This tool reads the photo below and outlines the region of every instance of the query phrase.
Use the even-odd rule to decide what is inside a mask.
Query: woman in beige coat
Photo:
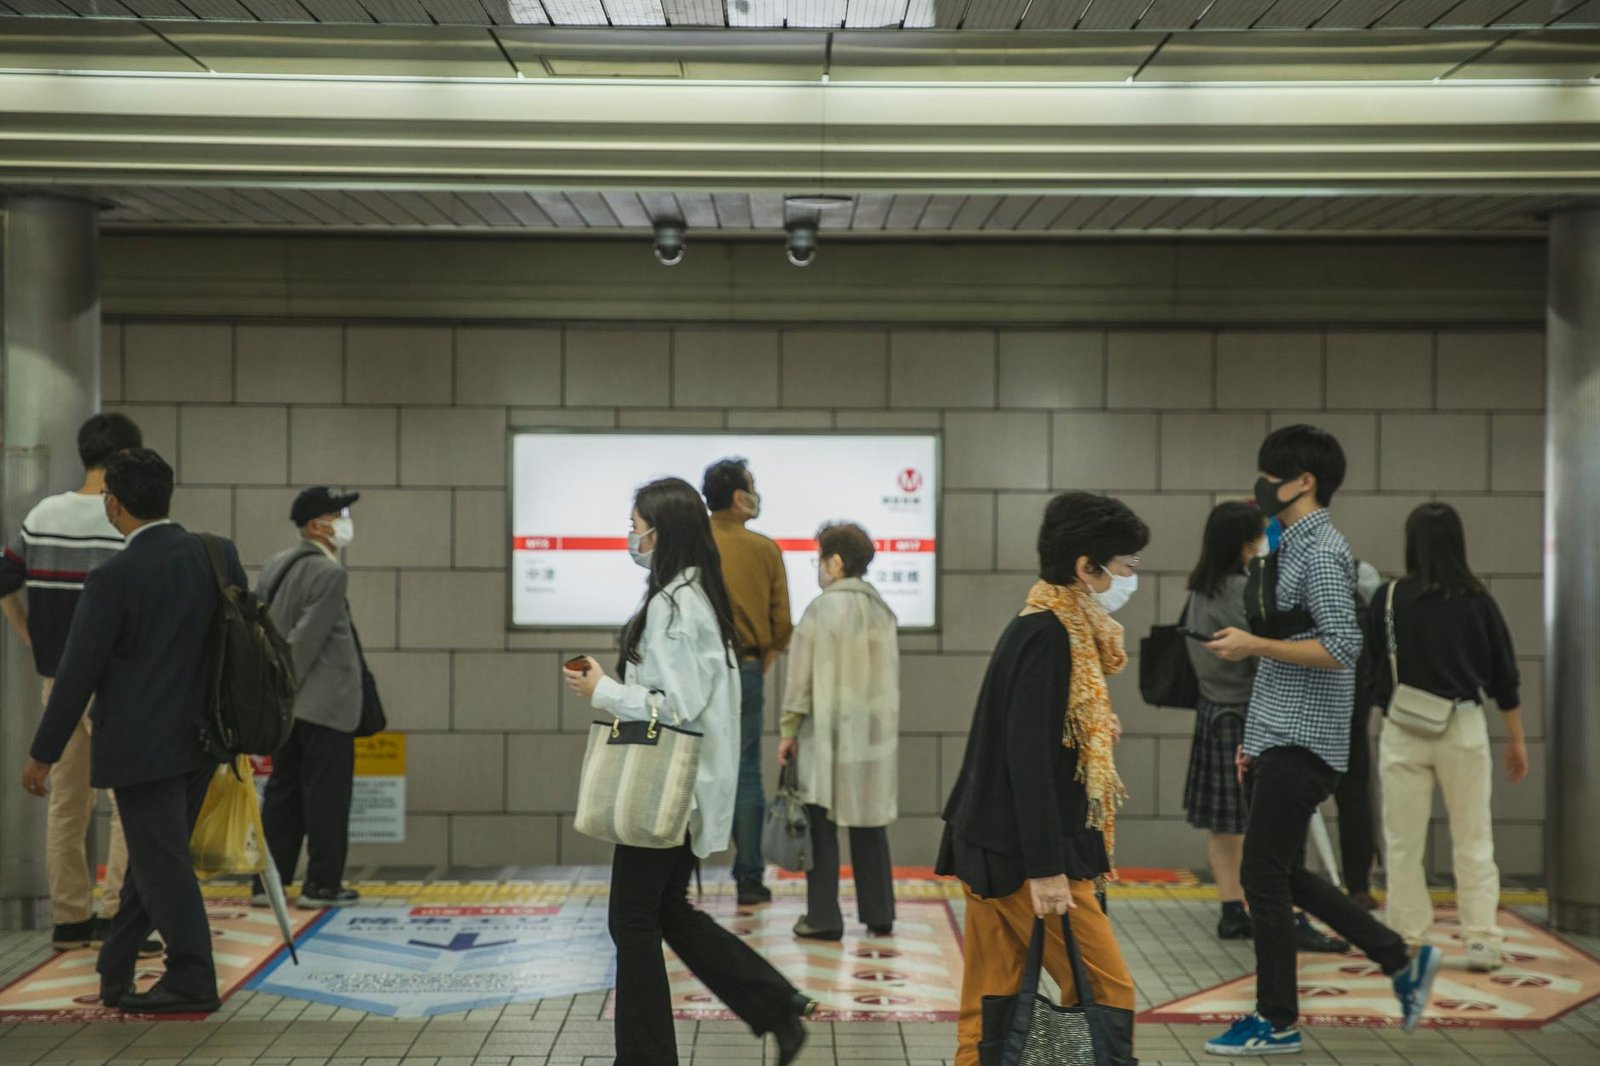
[[[876,551],[867,533],[855,524],[835,524],[819,530],[819,583],[824,591],[806,610],[792,640],[779,761],[795,760],[799,789],[810,818],[814,867],[808,874],[808,909],[793,930],[801,938],[840,940],[844,925],[838,899],[839,867],[838,826],[849,828],[860,920],[876,935],[890,935],[894,920],[893,876],[886,827],[897,818],[899,683],[897,620],[875,587],[862,579]]]

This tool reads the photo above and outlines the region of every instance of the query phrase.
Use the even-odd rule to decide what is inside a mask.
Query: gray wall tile
[[[1371,409],[1412,410],[1431,409],[1434,405],[1433,374],[1433,333],[1421,330],[1399,331],[1357,330],[1353,331],[1329,331],[1326,336],[1327,356],[1327,406],[1331,409]]]
[[[466,568],[500,568],[508,565],[509,557],[506,493],[502,490],[459,489],[454,494],[454,566]]]
[[[454,866],[552,865],[559,862],[559,823],[557,818],[523,815],[453,815],[450,819],[451,850],[450,861]]]
[[[838,410],[835,417],[835,426],[840,430],[940,430],[943,425],[943,415],[936,410],[898,411],[865,410],[861,411]]]
[[[947,607],[943,617],[943,646],[947,652],[990,652],[1007,622],[1022,609],[1027,591],[1033,580],[1031,576],[1014,574],[982,575],[951,575],[945,576],[941,599]]]
[[[710,406],[775,407],[778,403],[778,334],[776,330],[725,329],[721,330],[676,330],[673,341],[674,405],[687,407]]]
[[[1346,478],[1339,492],[1375,490],[1378,486],[1378,415],[1370,413],[1303,411],[1284,411],[1271,414],[1271,430],[1302,423],[1315,425],[1334,434],[1345,453],[1347,464]]]
[[[404,408],[400,416],[400,475],[402,484],[417,485],[500,487],[506,485],[507,471],[506,413],[500,408]]]
[[[409,736],[407,743],[407,801],[409,810],[422,813],[491,812],[504,810],[505,737],[497,734],[437,734],[417,733]]]
[[[644,408],[640,409],[623,409],[618,412],[618,424],[621,428],[674,430],[683,429],[723,429],[727,418],[723,411],[712,409],[667,409]]]
[[[562,331],[555,329],[461,326],[455,330],[455,402],[459,404],[500,406],[511,405],[560,405],[562,395]]]
[[[995,499],[993,493],[945,493],[942,503],[941,538],[941,562],[945,568],[957,570],[986,570],[994,567]]]
[[[517,407],[510,410],[509,425],[515,429],[612,428],[616,426],[616,413],[614,409],[600,408],[579,408],[569,409],[542,407]]]
[[[903,816],[937,815],[941,812],[945,797],[939,790],[938,757],[938,738],[933,736],[902,736],[899,741],[898,782],[899,813]]]
[[[240,324],[235,332],[237,397],[242,403],[314,403],[337,404],[343,400],[344,377],[343,332],[339,327],[282,324],[266,325]]]
[[[1153,816],[1157,815],[1158,789],[1157,760],[1157,738],[1131,737],[1125,735],[1115,748],[1115,762],[1118,773],[1128,791],[1128,796],[1119,813],[1119,824],[1124,817]]]
[[[1203,331],[1112,331],[1108,338],[1108,406],[1114,409],[1212,408],[1213,382],[1212,369],[1213,335]]]
[[[1542,500],[1537,497],[1447,497],[1446,501],[1459,510],[1465,529],[1469,560],[1476,571],[1486,574],[1537,575],[1542,573],[1544,540]]]
[[[288,488],[257,489],[239,488],[234,491],[234,540],[243,564],[248,568],[258,567],[269,557],[294,545],[300,535],[290,521],[290,507],[297,492]]]
[[[586,734],[514,734],[507,738],[510,772],[508,779],[508,810],[547,813],[572,813],[576,808],[580,773],[587,742]]]
[[[347,486],[394,485],[398,479],[398,415],[394,408],[320,407],[301,407],[290,410],[291,481],[298,486],[318,485]]]
[[[174,491],[171,503],[171,517],[190,531],[211,533],[232,539],[233,533],[233,490],[229,488],[205,488],[179,487]]]
[[[933,331],[897,330],[890,334],[890,403],[895,407],[981,408],[994,406],[996,397],[996,334],[988,330],[955,330]]]
[[[390,729],[403,732],[446,732],[451,728],[450,655],[440,652],[400,652],[366,651],[366,659],[379,688]],[[365,634],[366,628],[363,618],[353,617],[358,628]]]
[[[205,323],[129,322],[123,328],[124,366],[123,398],[130,402],[230,402],[233,398],[233,373],[232,328],[229,324]]]
[[[507,621],[506,600],[506,577],[504,571],[402,571],[400,575],[399,637],[402,648],[457,648],[461,649],[504,648]]]
[[[346,402],[356,404],[442,404],[451,402],[453,390],[452,357],[452,331],[447,327],[407,325],[403,326],[350,326],[346,333]]]
[[[1438,334],[1438,405],[1440,409],[1462,408],[1504,410],[1542,410],[1545,405],[1545,370],[1544,337],[1542,331],[1527,330],[1507,331],[1446,331]]]
[[[1334,526],[1342,532],[1357,558],[1369,562],[1388,577],[1404,573],[1404,525],[1411,512],[1429,498],[1422,495],[1386,495],[1380,496],[1339,494],[1335,499],[1331,509]]]
[[[1099,408],[1105,405],[1105,334],[1099,331],[1024,331],[1006,330],[999,333],[999,406],[1019,408]]]
[[[1380,484],[1385,491],[1404,490],[1442,491],[1459,490],[1482,491],[1488,488],[1488,425],[1486,416],[1474,414],[1447,414],[1425,415],[1386,414],[1381,417],[1382,450],[1380,458]]]
[[[565,403],[574,406],[668,406],[670,402],[670,334],[664,330],[607,330],[573,329],[566,333]]]
[[[552,653],[459,652],[454,655],[453,678],[454,729],[475,731],[554,732],[559,728],[557,711],[561,686],[560,656]],[[532,772],[533,764],[522,764],[522,773]]]
[[[350,573],[348,591],[353,621],[359,627],[364,650],[396,648],[398,600],[398,574],[392,570],[357,570]]]
[[[178,485],[183,483],[184,475],[181,464],[178,429],[178,410],[176,406],[146,404],[123,404],[107,404],[104,409],[109,412],[120,412],[132,419],[140,429],[144,447],[157,451],[174,469]]]
[[[943,458],[945,487],[949,489],[974,488],[1043,488],[1049,485],[1049,416],[1042,413],[985,413],[951,412],[946,416]]]
[[[1058,493],[1043,492],[1039,493],[1002,493],[997,496],[997,521],[996,566],[1003,570],[1018,570],[1034,573],[1038,567],[1037,539],[1046,504]]]
[[[355,540],[346,550],[346,562],[353,567],[447,567],[451,565],[452,493],[448,490],[378,490],[362,491],[361,498],[351,509],[356,532]]]
[[[905,655],[901,659],[901,728],[903,733],[964,733],[969,729],[977,696],[993,645],[1003,627],[1003,623],[995,628],[982,654]],[[1020,592],[1015,598],[1016,610],[1020,610],[1023,596]]]
[[[1052,451],[1051,484],[1060,489],[1153,489],[1158,487],[1159,449],[1159,418],[1153,414],[1103,413],[1069,413],[1052,415]]]
[[[1151,542],[1140,554],[1142,572],[1187,571],[1194,565],[1202,532],[1213,505],[1210,496],[1195,494],[1160,494],[1122,493],[1117,496],[1145,521],[1151,532]]]
[[[1117,846],[1116,861],[1119,866],[1151,866],[1163,868],[1179,867],[1198,869],[1206,867],[1206,834],[1190,827],[1182,820],[1128,817],[1117,820]]]
[[[1222,408],[1260,408],[1286,407],[1318,409],[1324,400],[1323,378],[1322,335],[1315,331],[1225,331],[1217,335],[1217,407]]]
[[[1491,580],[1491,591],[1504,616],[1518,656],[1543,656],[1545,652],[1544,605],[1544,583],[1541,577],[1514,578],[1497,576]],[[1468,556],[1474,567],[1481,567],[1473,548],[1473,544],[1469,539]]]
[[[399,844],[351,844],[349,863],[352,868],[364,865],[400,865],[445,866],[449,863],[450,830],[448,817],[441,815],[411,815],[406,816],[405,841]]]
[[[1495,491],[1521,491],[1542,492],[1544,488],[1545,462],[1545,416],[1541,414],[1496,414],[1491,417],[1491,488]]]
[[[862,330],[794,329],[783,331],[781,337],[782,367],[782,404],[793,407],[863,408],[884,407],[888,401],[888,332],[883,330]]]
[[[729,410],[725,417],[725,426],[729,429],[750,429],[773,430],[785,429],[802,430],[826,430],[834,427],[834,414],[831,410],[813,409],[772,409],[753,408]]]
[[[1161,417],[1161,488],[1171,490],[1207,489],[1247,495],[1256,480],[1258,451],[1267,431],[1267,420],[1264,414],[1238,412],[1227,414],[1166,414]]]

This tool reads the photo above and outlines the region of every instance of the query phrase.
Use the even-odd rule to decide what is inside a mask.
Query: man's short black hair
[[[1316,500],[1324,507],[1328,506],[1345,479],[1347,466],[1344,451],[1336,438],[1326,430],[1304,423],[1283,427],[1273,432],[1262,443],[1258,456],[1258,470],[1279,479],[1290,480],[1308,473],[1316,478]]]
[[[718,461],[706,469],[703,480],[702,493],[711,512],[723,511],[732,507],[734,492],[739,491],[748,491],[750,486],[748,460],[738,457],[730,457]]]
[[[1116,498],[1075,491],[1059,495],[1047,504],[1038,539],[1041,579],[1052,584],[1069,585],[1075,583],[1077,559],[1084,556],[1102,569],[1116,556],[1136,554],[1149,542],[1148,526],[1125,504]]]
[[[143,447],[142,434],[137,425],[125,415],[118,413],[101,413],[91,417],[83,423],[78,432],[77,442],[79,455],[86,470],[104,467],[111,456],[122,450]]]
[[[174,481],[173,471],[163,458],[153,450],[140,447],[118,452],[106,464],[106,489],[129,514],[143,521],[152,521],[168,517]]]

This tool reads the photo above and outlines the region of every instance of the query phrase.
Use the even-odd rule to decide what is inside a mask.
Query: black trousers
[[[870,927],[890,926],[895,918],[892,863],[886,827],[856,828],[849,829],[858,914],[861,922]],[[840,929],[844,924],[839,902],[840,856],[837,825],[830,819],[826,808],[807,804],[814,861],[813,869],[807,873],[807,921],[815,929]]]
[[[676,1066],[678,1061],[667,970],[662,948],[663,939],[701,982],[759,1035],[772,1031],[794,1010],[795,988],[749,945],[688,903],[687,888],[696,860],[687,844],[674,849],[646,849],[620,845],[615,848],[609,902],[609,928],[617,950],[615,1038],[617,1066]]]
[[[128,854],[128,870],[120,898],[120,907],[99,955],[97,970],[106,981],[132,986],[140,948],[155,929],[166,945],[166,974],[157,984],[187,997],[211,999],[218,994],[209,923],[191,859],[189,840],[215,769],[209,766],[188,774],[114,789]]]
[[[1241,877],[1253,924],[1257,969],[1257,1010],[1277,1028],[1294,1024],[1298,1018],[1297,969],[1294,905],[1324,922],[1391,974],[1403,969],[1410,957],[1404,940],[1326,880],[1306,869],[1303,860],[1312,812],[1332,793],[1339,774],[1309,750],[1298,747],[1272,748],[1254,759],[1246,780],[1249,814],[1243,846]]]
[[[348,829],[354,774],[354,736],[310,722],[297,721],[288,740],[273,756],[273,771],[264,792],[263,821],[268,847],[283,883],[292,883],[303,841],[307,846],[308,859],[305,884],[325,888],[341,887],[348,853]]]
[[[1341,860],[1346,888],[1352,893],[1370,891],[1370,877],[1376,853],[1372,791],[1372,762],[1368,731],[1370,711],[1359,707],[1353,718],[1348,770],[1339,779],[1333,795],[1338,807]]]

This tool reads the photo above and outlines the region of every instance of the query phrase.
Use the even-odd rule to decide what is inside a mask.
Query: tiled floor
[[[400,1021],[242,991],[206,1022],[0,1025],[0,1065],[142,1063],[146,1066],[544,1066],[608,1066],[612,1061],[611,1023],[601,1018],[605,996],[593,994],[414,1021]],[[1306,1029],[1306,1051],[1289,1061],[1321,1066],[1600,1066],[1600,1008],[1597,1001],[1538,1031],[1427,1029],[1408,1035],[1392,1029]],[[1245,973],[1250,967],[1249,943],[1219,943],[1212,934],[1216,905],[1189,892],[1162,898],[1113,898],[1110,910],[1138,985],[1141,1010]],[[953,1024],[838,1023],[814,1025],[803,1065],[946,1064],[954,1053]],[[686,1066],[774,1062],[737,1022],[683,1022],[678,1027],[680,1061]],[[1214,1028],[1144,1024],[1138,1031],[1138,1052],[1144,1065],[1211,1062],[1201,1047]],[[9,980],[49,957],[43,933],[0,933],[0,982]],[[1600,954],[1600,938],[1575,938],[1587,950]],[[1518,907],[1529,919],[1543,918],[1538,907]]]

